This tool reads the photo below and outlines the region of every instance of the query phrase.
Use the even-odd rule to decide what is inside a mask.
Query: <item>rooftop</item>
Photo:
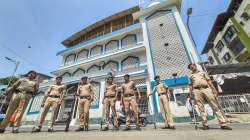
[[[108,17],[97,22],[89,26],[74,34],[62,42],[63,45],[68,48],[72,46],[73,46],[72,43],[79,38],[83,36],[89,32],[95,29],[97,29],[104,25],[109,23],[114,20],[121,18],[128,15],[133,15],[131,14],[140,10],[139,6],[135,6],[135,7],[130,8],[123,11],[117,13]]]
[[[214,45],[213,42],[219,32],[223,29],[229,18],[234,16],[235,12],[236,11],[237,11],[242,1],[243,0],[232,0],[230,4],[229,5],[228,9],[224,12],[218,15],[211,30],[205,45],[202,51],[202,54],[204,54],[208,52],[210,48],[211,49]]]

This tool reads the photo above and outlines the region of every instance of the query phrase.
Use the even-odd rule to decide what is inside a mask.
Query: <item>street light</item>
[[[192,14],[193,10],[192,11],[192,7],[191,7],[187,9],[187,28],[190,36],[195,47],[196,54],[198,55],[199,61],[202,61],[199,52],[198,54],[198,50],[197,45],[195,41],[192,33],[190,27],[190,18]],[[206,69],[204,65],[205,64],[201,62],[197,62],[203,64],[201,66],[206,72]]]
[[[4,57],[5,59],[15,64],[15,67],[13,72],[11,76],[11,78],[13,78],[17,70],[20,63],[19,61],[16,61],[8,57]],[[0,112],[2,112],[2,109],[7,99],[7,97],[6,95],[2,103],[1,104],[0,108]],[[9,87],[12,80],[9,80],[7,87],[8,88]]]
[[[188,31],[194,44],[196,49],[197,49],[197,46],[191,31],[190,28],[190,18],[192,14],[192,8],[188,8],[187,11],[187,25]],[[198,53],[198,55],[199,55],[199,54]]]
[[[13,63],[14,63],[15,67],[13,72],[12,75],[13,76],[14,76],[20,63],[19,61],[16,61],[8,57],[5,57],[5,59]]]

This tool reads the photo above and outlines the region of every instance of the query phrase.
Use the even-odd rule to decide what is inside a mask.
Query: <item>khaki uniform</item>
[[[91,105],[91,96],[94,96],[92,85],[89,83],[85,85],[79,85],[78,88],[78,92],[77,90],[80,99],[79,102],[79,106],[78,104],[79,108],[77,109],[79,109],[79,113],[80,125],[81,128],[88,127],[89,114],[89,110]]]
[[[63,85],[57,85],[55,84],[50,86],[47,93],[48,93],[47,98],[45,101],[44,106],[41,113],[39,125],[38,127],[41,128],[50,107],[52,108],[51,117],[50,121],[48,125],[49,128],[53,128],[57,115],[57,114],[59,107],[59,103],[60,103],[64,93],[66,87]]]
[[[38,89],[38,85],[37,81],[33,80],[32,81],[26,78],[23,78],[19,80],[13,85],[18,85],[16,89],[17,91],[17,93],[13,94],[12,98],[11,99],[7,110],[5,119],[1,122],[0,128],[5,129],[8,124],[9,124],[11,116],[12,116],[15,111],[16,111],[16,115],[14,123],[14,129],[17,130],[21,124],[21,120],[28,104],[30,100],[37,90]]]
[[[131,106],[133,113],[134,111],[134,116],[136,121],[136,125],[139,126],[139,115],[138,106],[136,100],[135,88],[135,83],[132,81],[129,82],[122,85],[122,86],[124,94],[123,97],[124,95],[124,105],[125,111],[126,123],[126,127],[130,127],[130,113],[129,115],[130,106]]]
[[[113,117],[114,119],[114,126],[117,127],[118,127],[117,115],[116,111],[115,102],[116,104],[116,99],[117,85],[115,84],[110,85],[106,84],[104,94],[104,117],[105,127],[108,127],[109,125],[109,119],[110,109],[111,107]]]
[[[158,101],[160,108],[161,113],[165,121],[165,126],[173,126],[173,120],[170,108],[169,99],[167,88],[169,88],[162,83],[161,83],[157,85],[155,89],[158,94]]]
[[[190,81],[193,87],[193,91],[195,102],[196,103],[198,107],[200,112],[203,125],[207,125],[207,114],[204,107],[204,103],[205,99],[206,99],[213,110],[220,124],[221,125],[225,125],[226,121],[222,113],[219,108],[219,106],[213,93],[211,88],[208,85],[207,79],[208,81],[209,79],[209,78],[207,74],[203,72],[198,71],[196,72],[191,74],[190,79]]]

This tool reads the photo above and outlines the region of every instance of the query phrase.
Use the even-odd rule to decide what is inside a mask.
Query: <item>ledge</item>
[[[73,63],[68,65],[62,66],[61,66],[55,71],[51,72],[52,74],[58,71],[72,67],[73,67],[87,63],[95,61],[99,59],[103,59],[111,56],[117,55],[121,53],[127,53],[135,50],[144,48],[144,46],[141,42],[140,44],[138,44],[134,47],[128,48],[124,48],[117,50],[113,52],[102,55],[101,55],[94,57],[84,60]]]

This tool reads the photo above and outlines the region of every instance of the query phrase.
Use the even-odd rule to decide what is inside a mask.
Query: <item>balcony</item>
[[[82,43],[80,43],[72,47],[61,51],[56,54],[58,55],[63,55],[63,54],[71,52],[81,48],[84,46],[92,45],[96,43],[97,42],[108,40],[115,37],[126,34],[129,32],[137,30],[141,28],[141,24],[139,23],[138,23],[128,26],[125,28],[118,30],[115,31],[111,33],[106,34],[102,36],[97,37]]]
[[[80,78],[84,76],[86,76],[90,78],[92,79],[90,80],[97,79],[105,78],[108,72],[111,72],[107,70],[101,70],[97,72],[92,72],[86,73],[80,76],[77,76],[67,77],[63,79],[63,83],[67,84],[70,83],[79,82]],[[119,77],[124,75],[125,74],[137,75],[138,74],[146,74],[147,72],[147,64],[145,63],[143,64],[140,65],[142,66],[131,68],[127,68],[120,71],[115,71],[114,73],[115,77]],[[45,81],[39,85],[41,89],[41,87],[46,87],[52,84],[53,84],[53,80],[47,80],[49,81]]]
[[[97,61],[101,59],[105,59],[110,57],[111,56],[115,56],[125,53],[133,52],[143,50],[145,47],[143,43],[142,42],[138,42],[136,45],[126,46],[123,47],[118,49],[106,52],[103,54],[90,57],[87,58],[82,60],[81,59],[74,62],[68,64],[62,65],[57,69],[59,70],[66,69],[72,67],[73,67],[84,64],[91,62],[93,62]]]

